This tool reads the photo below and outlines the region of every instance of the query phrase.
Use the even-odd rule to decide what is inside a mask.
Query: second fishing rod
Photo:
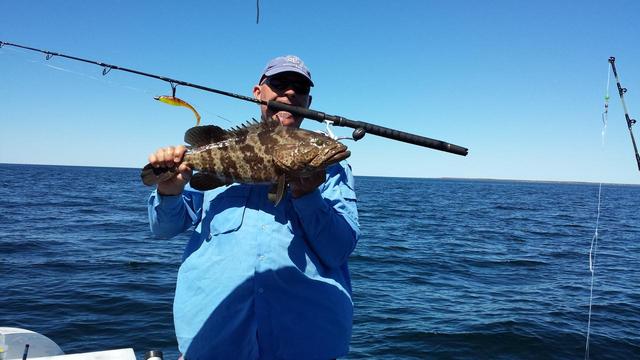
[[[45,54],[47,61],[55,56],[96,65],[103,68],[103,76],[112,70],[118,70],[161,80],[170,83],[173,89],[179,85],[193,88],[266,106],[277,111],[286,111],[303,117],[321,122],[328,122],[336,126],[347,127],[355,129],[353,136],[357,141],[367,133],[403,142],[451,153],[464,156],[468,154],[467,148],[439,140],[380,126],[366,122],[353,120],[340,116],[327,114],[323,112],[273,101],[266,101],[204,86],[162,76],[148,73],[111,64],[81,58],[56,52],[49,51],[8,42],[0,41],[0,46],[11,46]]]
[[[622,87],[618,74],[615,63],[615,57],[610,57],[608,60],[611,66],[612,71],[616,80],[618,92],[623,108],[629,132],[633,146],[638,169],[640,172],[640,155],[637,147],[632,129],[632,127],[636,122],[636,120],[631,118],[628,112],[628,110],[625,102],[624,95],[627,91],[627,89]]]

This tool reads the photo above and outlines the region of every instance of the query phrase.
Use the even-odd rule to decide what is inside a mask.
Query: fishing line
[[[150,90],[144,89],[122,84],[109,78],[103,76],[99,77],[75,70],[73,70],[58,65],[54,65],[50,64],[51,60],[31,59],[22,59],[31,64],[41,65],[48,68],[67,73],[75,75],[79,77],[96,81],[110,86],[126,88],[134,91],[150,95],[153,94]],[[28,54],[26,51],[17,49],[10,49],[17,55],[28,56]],[[10,48],[1,48],[9,50]]]
[[[601,209],[602,181],[600,181],[598,189],[598,196],[596,220],[595,230],[591,242],[589,253],[589,270],[591,274],[589,303],[588,312],[588,318],[586,339],[585,352],[585,360],[589,360],[589,351],[590,329],[592,313],[593,293],[595,274],[595,264],[597,252],[599,224]],[[604,98],[604,109],[601,115],[602,122],[601,139],[601,153],[604,153],[605,138],[608,119],[608,112],[610,96],[609,97],[610,91],[611,67],[608,65],[608,72],[606,90],[606,94]]]
[[[260,7],[259,0],[256,0],[256,24],[260,23],[259,22],[260,14]]]
[[[93,80],[113,87],[124,88],[136,92],[151,96],[154,96],[155,93],[147,88],[140,88],[118,82],[104,76],[99,77],[75,70],[73,70],[56,65],[49,64],[50,60],[42,60],[26,59],[20,58],[23,60],[31,64],[41,65],[50,69],[63,72],[77,76],[81,78]],[[197,107],[203,113],[210,116],[208,117],[217,117],[233,125],[232,121],[220,115],[207,110],[206,108]],[[28,56],[27,52],[19,49],[12,49],[3,47],[2,50],[9,49],[15,53],[14,55]]]
[[[604,109],[602,115],[602,119],[603,127],[601,133],[601,146],[604,147],[605,141],[605,134],[607,126],[608,118],[608,114],[610,95],[610,88],[611,72],[611,68],[612,67],[608,66],[608,74],[607,79],[606,92],[604,100],[605,100],[604,105]]]
[[[47,67],[57,70],[73,74],[82,77],[98,81],[112,86],[121,87],[130,90],[148,95],[153,96],[153,92],[149,90],[135,87],[129,85],[121,84],[111,80],[108,80],[103,77],[102,78],[79,72],[48,64],[45,62],[33,60],[34,63],[39,63]],[[230,120],[217,114],[211,112],[198,106],[198,109],[204,114],[209,115],[209,117],[217,117],[226,121],[231,124],[234,123]]]
[[[122,84],[109,79],[109,80],[84,73],[56,66],[50,64],[42,63],[44,66],[60,71],[73,74],[77,76],[97,81],[111,86],[125,88],[136,92],[143,93],[148,95],[153,94],[148,90],[144,89]]]

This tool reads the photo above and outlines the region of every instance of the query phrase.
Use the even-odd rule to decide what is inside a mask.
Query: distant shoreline
[[[555,184],[578,185],[599,185],[599,182],[579,181],[573,181],[565,180],[567,181],[555,180],[538,180],[516,179],[485,178],[469,178],[447,177],[427,177],[423,178],[413,177],[399,177],[383,176],[361,175],[355,175],[356,178],[360,177],[363,178],[379,178],[417,180],[431,180],[454,181],[486,182],[523,183]],[[640,184],[614,183],[603,182],[602,185],[627,186],[640,186]]]
[[[490,182],[503,182],[536,183],[559,184],[590,185],[599,185],[599,182],[560,180],[541,180],[519,179],[482,178],[469,178],[447,177],[413,177],[391,176],[367,175],[361,175],[355,174],[356,178],[360,177],[365,178],[379,178],[400,179],[431,180],[456,181]],[[0,165],[17,166],[32,166],[55,167],[95,168],[104,169],[125,169],[134,170],[142,168],[142,164],[140,168],[136,167],[98,166],[100,165],[67,165],[45,164],[2,163],[1,163]],[[603,182],[602,185],[629,186],[640,186],[640,184],[616,183]]]

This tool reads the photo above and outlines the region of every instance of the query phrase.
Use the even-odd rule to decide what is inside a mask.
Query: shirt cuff
[[[176,195],[164,195],[160,194],[156,189],[154,192],[155,197],[154,198],[154,206],[173,207],[177,206],[181,201],[182,203],[182,194]]]

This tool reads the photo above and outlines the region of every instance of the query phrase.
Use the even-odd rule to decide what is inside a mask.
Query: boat
[[[79,360],[136,360],[135,351],[131,348],[116,349],[82,353],[69,354],[65,354],[62,350],[54,341],[39,333],[25,329],[10,327],[0,327],[0,360]],[[162,352],[153,350],[147,352],[145,356],[145,360],[163,360]]]

